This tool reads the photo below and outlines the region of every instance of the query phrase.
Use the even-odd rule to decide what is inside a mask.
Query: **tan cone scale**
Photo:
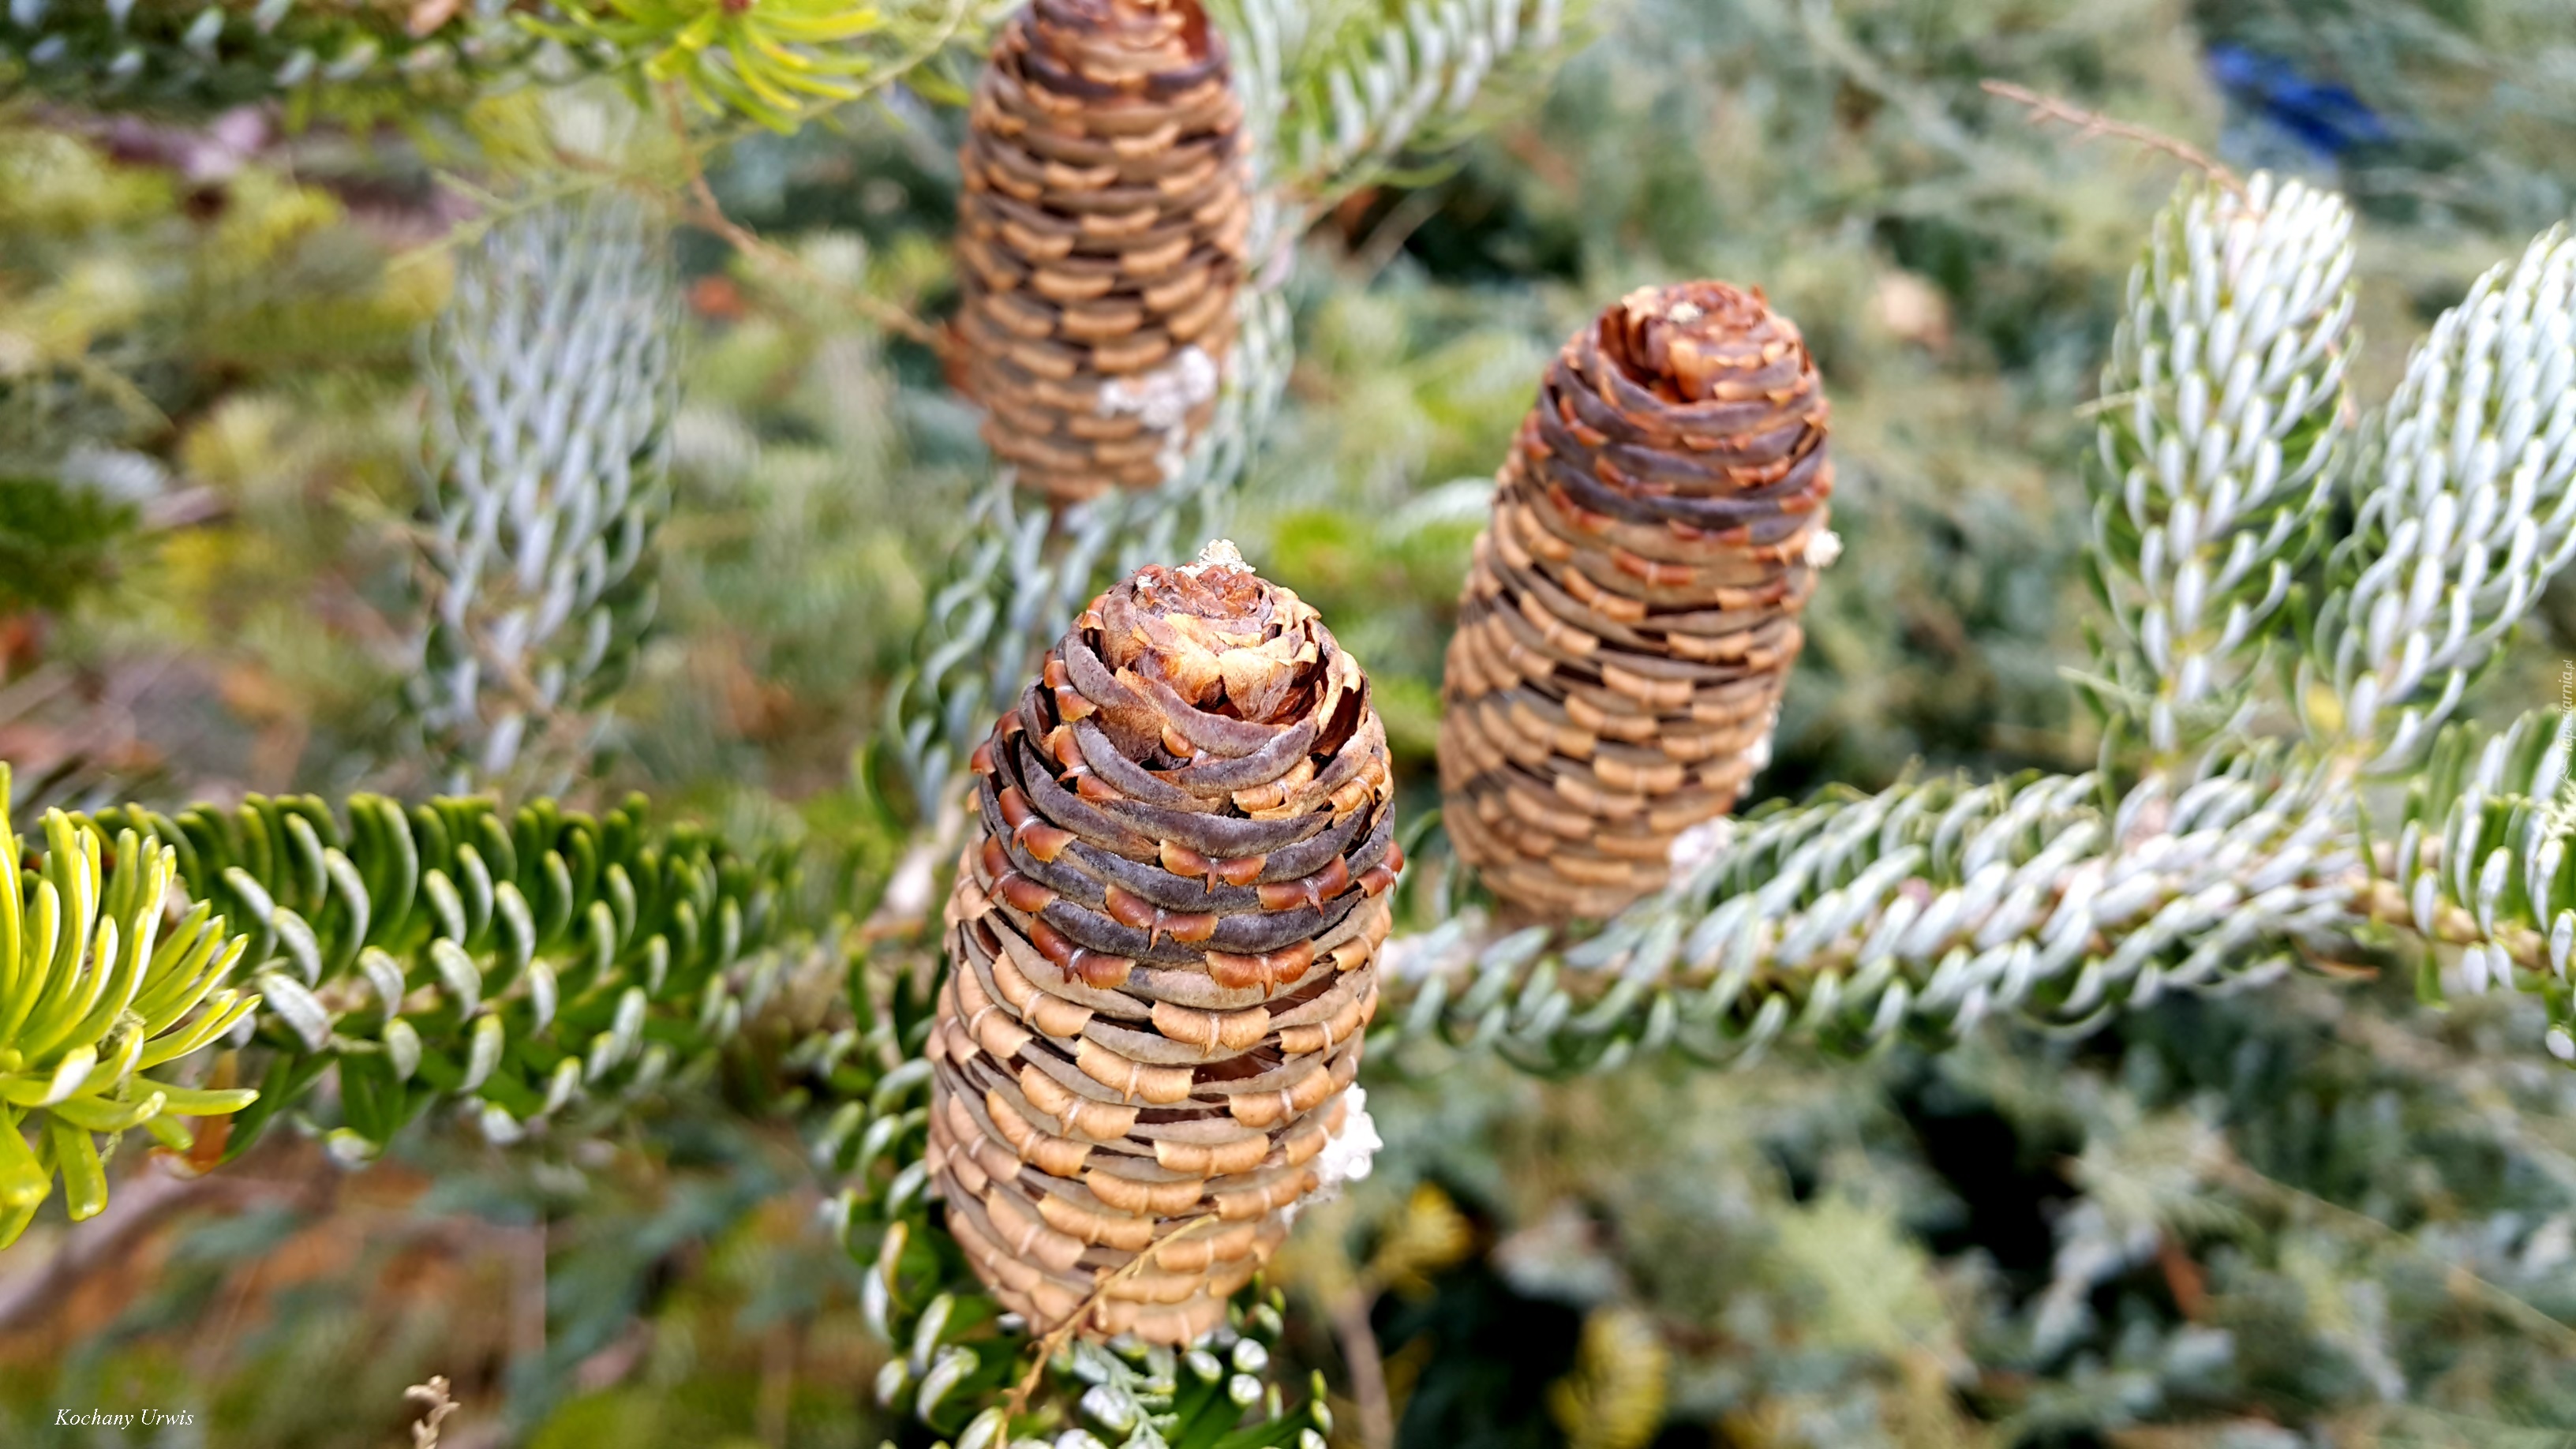
[[[963,386],[987,409],[986,441],[1026,487],[1072,502],[1116,486],[1152,488],[1176,473],[1190,443],[1210,422],[1234,329],[1249,219],[1247,151],[1223,42],[1195,0],[1035,0],[1003,30],[974,100],[965,150],[957,248],[965,297],[956,332]]]
[[[1375,957],[1390,925],[1387,893],[1400,869],[1386,740],[1362,671],[1296,594],[1263,581],[1220,543],[1190,567],[1148,567],[1095,600],[1045,660],[1043,676],[974,755],[980,836],[967,846],[947,913],[951,970],[928,1051],[936,1069],[930,1155],[952,1230],[987,1286],[1035,1327],[1185,1345],[1223,1322],[1227,1305],[1283,1240],[1296,1204],[1319,1185],[1313,1161],[1340,1126],[1378,990]]]
[[[1763,757],[1786,675],[1803,642],[1798,619],[1829,556],[1827,404],[1802,337],[1755,292],[1704,282],[1633,292],[1567,344],[1553,363],[1500,477],[1491,526],[1477,541],[1459,627],[1448,650],[1439,756],[1448,832],[1457,850],[1509,908],[1547,918],[1603,918],[1666,883],[1675,837],[1729,811]]]

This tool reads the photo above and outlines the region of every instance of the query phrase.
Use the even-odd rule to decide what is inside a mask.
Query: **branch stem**
[[[2239,196],[2246,194],[2243,182],[2230,168],[2192,144],[2147,127],[2117,120],[2062,99],[1994,78],[1981,81],[1981,90],[2025,108],[2032,124],[2060,123],[2074,128],[2077,142],[2108,136],[2174,157],[2204,174]]]
[[[689,142],[686,114],[678,85],[667,82],[662,89],[666,113],[685,160],[687,187],[682,209],[683,220],[717,235],[742,252],[794,276],[800,282],[830,294],[848,308],[882,328],[921,344],[945,361],[952,345],[944,331],[912,315],[909,311],[817,271],[795,253],[768,240],[728,216],[714,194],[697,151]]]
[[[1038,1340],[1036,1357],[1011,1393],[1005,1412],[1008,1419],[1016,1419],[1023,1415],[1051,1360],[1089,1320],[1112,1287],[1138,1274],[1160,1249],[1218,1221],[1212,1213],[1191,1218],[1156,1240],[1119,1268],[1101,1275],[1084,1303]]]
[[[1329,1316],[1343,1353],[1358,1421],[1358,1435],[1362,1449],[1394,1449],[1396,1428],[1383,1353],[1371,1320],[1371,1309],[1379,1290],[1365,1275],[1350,1290],[1335,1296],[1329,1306]]]

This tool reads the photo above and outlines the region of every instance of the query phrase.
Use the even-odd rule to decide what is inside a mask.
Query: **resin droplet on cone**
[[[1552,364],[1500,476],[1491,527],[1480,537],[1447,661],[1439,758],[1449,834],[1460,855],[1511,908],[1550,918],[1607,916],[1667,882],[1672,843],[1685,829],[1728,812],[1766,754],[1785,678],[1803,642],[1797,620],[1834,545],[1825,527],[1832,474],[1826,451],[1827,407],[1812,361],[1794,325],[1769,310],[1759,293],[1707,281],[1634,292],[1569,342]]]
[[[1386,741],[1362,671],[1297,595],[1263,581],[1222,544],[1188,567],[1148,567],[1095,600],[1046,658],[1042,676],[976,753],[978,836],[966,848],[947,914],[951,968],[928,1051],[936,1069],[930,1152],[952,1230],[987,1286],[1042,1332],[1073,1321],[1083,1333],[1185,1344],[1223,1323],[1226,1305],[1283,1240],[1298,1203],[1322,1185],[1315,1161],[1351,1117],[1346,1103],[1378,992],[1375,957],[1389,927],[1388,891],[1400,870]]]
[[[1176,475],[1190,444],[1211,420],[1234,330],[1249,216],[1247,155],[1224,45],[1195,0],[1036,0],[1004,28],[978,90],[965,149],[957,249],[965,302],[956,326],[963,386],[987,409],[986,441],[1027,487],[1067,501],[1092,497],[1113,486],[1151,488]]]

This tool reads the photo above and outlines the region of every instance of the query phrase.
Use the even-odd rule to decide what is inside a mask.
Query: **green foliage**
[[[2176,795],[2142,786],[2107,813],[2095,777],[2028,777],[1982,785],[1939,778],[1864,797],[1833,791],[1804,806],[1761,812],[1718,834],[1703,864],[1685,870],[1673,888],[1558,956],[1537,928],[1476,944],[1477,918],[1462,913],[1402,945],[1395,974],[1422,982],[1408,1009],[1380,1016],[1392,1038],[1442,1031],[1454,1045],[1495,1047],[1517,1064],[1548,1073],[1617,1070],[1636,1054],[1673,1048],[1717,1064],[1756,1054],[1789,1035],[1839,1055],[1861,1055],[1903,1038],[1937,1046],[1956,1042],[1992,1012],[2017,1012],[2079,1030],[2170,989],[2225,989],[2277,977],[2290,963],[2289,939],[2327,929],[2362,893],[2353,847],[2336,839],[2334,815],[2350,794],[2316,772],[2258,753]]]
[[[2297,576],[2315,554],[2351,406],[2344,384],[2353,298],[2351,226],[2340,199],[2259,174],[2240,194],[2217,181],[2184,191],[2157,219],[2148,257],[2130,274],[2129,307],[2103,379],[2098,471],[2093,470],[2096,582],[2127,646],[2113,662],[2124,693],[2141,702],[2150,748],[2169,758],[2233,726]]]
[[[259,409],[220,410],[213,398],[291,372],[307,395],[337,387],[354,391],[401,354],[415,324],[434,306],[441,276],[424,268],[389,275],[381,252],[337,198],[239,153],[244,137],[231,132],[192,144],[221,173],[189,181],[160,166],[119,159],[100,136],[40,127],[15,110],[0,115],[0,480],[1,608],[69,612],[84,597],[113,592],[117,612],[132,617],[169,593],[160,536],[170,525],[164,506],[193,487],[232,483],[233,430]],[[258,491],[282,486],[285,461],[273,455],[228,503],[259,515]],[[155,624],[175,635],[209,624],[222,610],[190,608]],[[327,381],[303,375],[320,358],[335,364]]]
[[[1658,1323],[1669,1354],[1670,1422],[1788,1446],[2002,1445],[2080,1440],[2265,1444],[2257,1431],[2454,1446],[2545,1441],[2576,1407],[2566,1359],[2567,1142],[2555,1125],[2576,1082],[2505,1045],[2531,1013],[2493,996],[2427,1020],[2398,976],[2371,987],[2295,981],[2247,998],[2172,997],[2082,1041],[1994,1031],[1934,1058],[1901,1049],[1827,1073],[1778,1058],[1724,1075],[1650,1067],[1534,1090],[1471,1058],[1370,1094],[1390,1145],[1359,1203],[1361,1223],[1386,1222],[1421,1175],[1451,1186],[1487,1226],[1491,1254],[1379,1321],[1390,1359],[1410,1358],[1415,1324],[1448,1329],[1406,1418],[1405,1442],[1553,1443],[1465,1433],[1465,1414],[1428,1402],[1439,1385],[1479,1370],[1545,1381],[1574,1367],[1569,1317],[1619,1304]],[[1512,1325],[1511,1344],[1459,1345],[1471,1322]]]
[[[0,477],[0,615],[23,610],[59,610],[105,574],[114,543],[131,530],[136,520],[136,509],[97,490],[36,479]]]
[[[179,886],[245,928],[247,969],[263,1003],[250,1039],[264,1051],[257,1106],[240,1118],[227,1153],[237,1155],[335,1068],[340,1121],[325,1128],[332,1152],[350,1163],[365,1161],[436,1103],[463,1101],[487,1138],[508,1143],[599,1104],[646,1096],[672,1077],[702,1070],[776,985],[784,958],[761,951],[777,935],[788,880],[784,862],[741,858],[695,827],[651,828],[640,800],[596,818],[539,802],[505,813],[487,799],[450,799],[409,810],[378,796],[354,797],[343,820],[316,798],[251,799],[232,811],[195,807],[173,818],[146,811],[107,811],[98,829],[133,832],[171,857]]]
[[[1321,207],[1371,183],[1400,160],[1454,145],[1472,132],[1471,112],[1487,89],[1528,85],[1561,60],[1569,18],[1579,18],[1583,0],[1480,0],[1441,4],[1426,0],[1321,0],[1314,4],[1264,0],[1220,0],[1247,89],[1247,111],[1264,130],[1264,175],[1287,196]]]
[[[2461,944],[2455,974],[2442,972],[2430,952],[2419,960],[2418,989],[2428,1001],[2443,1001],[2447,987],[2476,996],[2499,987],[2541,997],[2548,1009],[2546,1046],[2557,1059],[2576,1065],[2576,1003],[2569,980],[2571,950],[2576,950],[2576,869],[2571,869],[2569,845],[2576,832],[2565,795],[2570,769],[2570,714],[2528,714],[2501,733],[2454,725],[2438,736],[2408,788],[2392,844],[2389,913],[2406,919],[2425,940]]]
[[[1126,1342],[1107,1348],[1081,1341],[1060,1347],[1044,1367],[1060,1398],[1016,1417],[1008,1403],[1027,1343],[1024,1334],[995,1324],[990,1299],[944,1293],[929,1300],[907,1334],[894,1338],[909,1351],[888,1361],[875,1382],[877,1400],[952,1438],[961,1449],[991,1449],[1034,1442],[1105,1444],[1134,1449],[1312,1449],[1332,1423],[1319,1382],[1301,1409],[1291,1411],[1270,1370],[1274,1348],[1284,1328],[1279,1298],[1249,1289],[1230,1310],[1229,1325],[1187,1352]],[[871,1285],[901,1271],[880,1256]],[[910,1238],[898,1234],[888,1239],[900,1255]],[[967,1278],[961,1263],[951,1276]]]
[[[350,5],[307,0],[263,0],[256,5],[205,0],[125,0],[89,5],[65,0],[27,0],[0,21],[0,49],[30,88],[56,97],[184,112],[260,101],[279,93],[404,91],[407,82],[448,81],[510,54],[510,31],[495,19],[514,7],[513,0],[469,0],[447,5],[420,5],[411,0],[362,0]]]
[[[541,1347],[519,1341],[518,1300],[473,1295],[374,1245],[283,1298],[246,1285],[313,1256],[311,1203],[185,1218],[130,1308],[62,1356],[0,1369],[0,1433],[129,1384],[215,1404],[211,1441],[271,1446],[391,1441],[304,1401],[374,1392],[399,1361],[475,1380],[467,1411],[539,1442],[1303,1443],[1348,1431],[1344,1304],[1285,1258],[1238,1326],[1268,1366],[1072,1351],[1058,1358],[1019,1423],[996,1422],[1035,1347],[1000,1320],[936,1225],[918,1057],[938,965],[909,923],[935,901],[946,850],[877,800],[881,770],[934,804],[1033,650],[1113,570],[1224,531],[1371,665],[1410,804],[1427,795],[1428,727],[1457,574],[1531,377],[1563,333],[1628,285],[1688,272],[1756,282],[1807,329],[1836,404],[1837,525],[1765,810],[1637,914],[1588,937],[1492,937],[1420,833],[1377,1041],[1371,1096],[1391,1141],[1356,1199],[1299,1234],[1388,1236],[1425,1173],[1475,1217],[1464,1261],[1407,1280],[1376,1305],[1390,1407],[1407,1446],[1629,1444],[1653,1433],[1750,1445],[2521,1443],[2573,1424],[2554,459],[2459,467],[2555,435],[2500,384],[2555,369],[2556,260],[2508,268],[2402,355],[2362,351],[2322,304],[2283,374],[2256,392],[2277,422],[2277,483],[2348,431],[2356,462],[2251,498],[2186,442],[2184,394],[2133,386],[2217,314],[2157,288],[2240,251],[2206,245],[2222,192],[2027,124],[1975,89],[1987,74],[2065,93],[2122,118],[2200,137],[2245,125],[2203,79],[2181,2],[1801,5],[1622,0],[1536,120],[1461,100],[1549,65],[1535,5],[1219,6],[1272,129],[1257,308],[1227,418],[1183,487],[1038,518],[993,481],[931,357],[866,322],[887,308],[936,313],[957,122],[937,27],[837,43],[814,91],[761,90],[709,6],[469,7],[355,78],[405,122],[505,81],[541,18],[588,60],[728,115],[831,123],[706,158],[725,213],[776,245],[677,247],[682,390],[645,429],[670,474],[659,630],[615,649],[620,748],[582,799],[642,783],[722,830],[653,831],[623,812],[339,798],[403,759],[395,679],[410,599],[389,566],[430,379],[430,417],[480,417],[473,370],[527,398],[571,396],[492,359],[483,322],[398,344],[443,304],[451,256],[471,289],[512,206],[466,225],[394,143],[362,158],[325,132],[252,157],[220,187],[25,127],[0,152],[0,352],[9,406],[49,420],[34,462],[0,472],[50,481],[93,442],[210,494],[216,522],[150,541],[57,633],[83,688],[119,669],[167,668],[166,682],[109,696],[185,767],[171,790],[251,804],[102,815],[102,901],[165,843],[188,906],[248,939],[219,990],[261,993],[242,1037],[152,1071],[175,1083],[223,1070],[263,1093],[222,1145],[262,1155],[211,1183],[255,1185],[315,1138],[347,1161],[393,1157],[347,1190],[364,1240],[405,1182],[432,1184],[413,1220],[466,1240],[533,1235]],[[2364,219],[2352,311],[2375,337],[2405,337],[2565,207],[2533,0],[2436,13],[2403,0],[2204,7],[2205,32],[2267,45],[2402,120],[2395,145],[2337,166],[2302,159]],[[135,0],[136,66],[104,105],[265,94],[286,54],[228,20],[242,90],[176,79],[193,61],[150,0]],[[2075,656],[2089,566],[2114,595],[2105,752],[2057,671]],[[2343,235],[2289,226],[2270,255],[2343,267]],[[2404,383],[2385,421],[2347,427],[2323,399]],[[284,9],[393,36],[411,10]],[[2208,709],[2151,726],[2198,658]],[[13,1268],[82,1242],[41,1218]],[[614,192],[652,170],[630,158],[570,190]],[[2090,515],[2068,464],[2110,450]],[[2199,612],[2160,662],[2144,620]],[[518,1149],[400,1124],[460,1117]]]
[[[290,96],[299,107],[359,117],[393,115],[472,97],[477,87],[529,67],[560,72],[566,57],[628,76],[640,85],[673,84],[704,109],[785,131],[920,64],[996,7],[987,0],[898,0],[892,5],[853,4],[846,0],[765,0],[754,6],[719,0],[142,0],[22,0],[0,18],[0,55],[32,90],[81,103],[186,114]],[[550,41],[557,64],[542,66]]]
[[[105,578],[121,540],[135,530],[141,505],[159,484],[156,466],[129,450],[153,432],[171,398],[165,359],[177,329],[153,290],[168,281],[170,257],[157,247],[140,258],[96,251],[101,239],[149,240],[170,200],[165,188],[113,172],[96,152],[70,139],[24,128],[0,116],[0,208],[8,240],[0,245],[0,613],[62,609]]]
[[[2341,629],[2336,680],[2353,740],[2284,748],[2246,730],[2262,677],[2251,669],[2284,626],[2262,621],[2288,601],[2290,629],[2319,628],[2290,590],[2334,472],[2349,243],[2343,209],[2256,176],[2239,199],[2187,180],[2131,288],[2134,317],[2107,375],[2101,458],[2113,475],[2097,491],[2096,576],[2134,654],[2111,663],[2146,701],[2148,761],[2139,775],[2031,776],[1981,787],[1936,779],[1718,822],[1676,867],[1675,885],[1561,955],[1535,927],[1477,946],[1470,918],[1437,901],[1427,936],[1404,947],[1393,974],[1428,980],[1398,1030],[1493,1045],[1541,1071],[1602,1070],[1669,1044],[1711,1061],[1760,1050],[1788,1031],[1854,1054],[1898,1038],[1942,1046],[1998,1008],[2078,1030],[2171,988],[2230,989],[2280,974],[2298,954],[2374,929],[2376,871],[2355,772],[2381,750],[2374,730],[2382,699],[2399,708],[2449,668],[2435,722],[2570,551],[2555,515],[2567,481],[2566,418],[2576,417],[2576,301],[2552,268],[2558,237],[2538,241],[2508,287],[2492,271],[2421,349],[2398,396],[2392,460],[2353,479],[2358,529],[2334,552],[2328,633]],[[2545,974],[2529,941],[2520,954],[2553,1005],[2552,1051],[2576,1061],[2566,970],[2576,931],[2576,885],[2563,885],[2565,813],[2546,808],[2567,775],[2566,741],[2528,721],[2488,749],[2476,790],[2430,852],[2424,832],[2451,807],[2468,742],[2422,777],[2392,862],[2412,886],[2417,931],[2439,942],[2438,880],[2492,938],[2499,918],[2556,940]],[[2381,759],[2405,757],[2424,727],[2410,711]],[[2490,975],[2483,943],[2467,959],[2477,990]],[[2203,639],[2218,602],[2234,594],[2225,626]],[[2444,404],[2452,375],[2462,378],[2456,419]]]
[[[768,0],[752,6],[716,0],[575,0],[544,7],[530,22],[531,29],[580,50],[619,57],[646,82],[675,84],[706,111],[741,116],[783,133],[822,110],[853,100],[929,57],[978,17],[1003,9],[991,0],[893,0],[893,4],[857,4],[847,0]]]
[[[55,810],[45,815],[45,850],[30,857],[6,818],[9,770],[0,764],[0,854],[13,878],[0,896],[0,1249],[18,1240],[60,1178],[70,1219],[93,1218],[106,1207],[108,1187],[100,1137],[111,1153],[122,1134],[141,1127],[168,1146],[187,1147],[191,1137],[174,1119],[235,1114],[254,1099],[249,1091],[199,1088],[145,1072],[168,1068],[232,1030],[261,1000],[224,984],[245,946],[203,902],[164,931],[164,900],[175,873],[176,852],[123,830],[113,836]]]
[[[431,387],[421,539],[426,587],[424,669],[409,696],[453,789],[510,780],[555,790],[586,757],[604,724],[597,712],[624,681],[656,604],[653,538],[669,509],[668,448],[675,389],[673,292],[663,232],[640,206],[621,196],[585,196],[506,219],[460,263],[448,306],[426,344]]]
[[[2337,707],[2310,728],[2372,748],[2383,768],[2404,764],[2459,705],[2472,678],[2576,550],[2576,389],[2576,246],[2554,230],[2533,241],[2516,265],[2499,264],[2480,278],[2464,302],[2445,312],[2409,359],[2405,378],[2374,425],[2370,463],[2352,483],[2357,521],[2329,562],[2329,593],[2316,627],[2316,675],[2332,683]]]

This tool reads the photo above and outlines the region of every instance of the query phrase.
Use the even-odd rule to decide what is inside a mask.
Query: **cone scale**
[[[1247,150],[1224,44],[1195,0],[1034,0],[1003,31],[979,86],[961,159],[963,179],[957,245],[964,302],[956,327],[960,382],[986,410],[985,439],[1023,486],[1070,503],[1115,487],[1152,488],[1179,474],[1188,446],[1211,421],[1234,331],[1249,220]]]
[[[1825,527],[1833,475],[1826,448],[1827,404],[1801,335],[1756,292],[1703,282],[1633,292],[1569,342],[1553,362],[1500,476],[1491,526],[1478,538],[1458,628],[1447,653],[1439,758],[1449,838],[1509,910],[1542,918],[1604,918],[1666,883],[1674,841],[1687,829],[1726,814],[1765,758],[1785,677],[1804,640],[1797,620],[1836,544]]]
[[[1197,565],[1146,568],[1095,600],[1044,661],[1043,674],[974,756],[978,836],[966,846],[947,914],[951,969],[928,1050],[935,1066],[931,1159],[952,1230],[984,1283],[1035,1327],[1184,1345],[1223,1323],[1227,1303],[1281,1243],[1299,1204],[1326,1185],[1324,1151],[1357,1115],[1348,1096],[1378,992],[1375,958],[1389,926],[1388,891],[1400,870],[1386,742],[1364,675],[1308,606],[1215,544]]]

